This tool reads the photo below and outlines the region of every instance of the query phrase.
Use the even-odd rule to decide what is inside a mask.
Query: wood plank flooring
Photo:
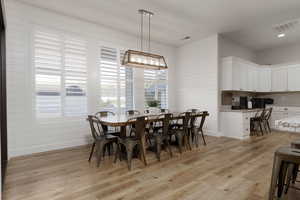
[[[254,137],[245,141],[223,138],[208,137],[208,145],[179,154],[177,149],[173,149],[174,157],[170,159],[168,153],[163,152],[161,162],[157,161],[153,153],[147,153],[148,166],[143,166],[142,162],[135,158],[132,171],[128,171],[125,161],[114,164],[112,157],[107,157],[98,169],[95,160],[88,164],[89,147],[82,147],[45,153],[14,159],[9,162],[4,190],[4,200],[77,200],[139,200],[143,199],[182,200],[259,200],[267,198],[272,167],[273,155],[275,149],[283,145],[289,145],[292,140],[300,139],[300,134],[282,133],[275,132],[269,135],[261,137]],[[285,199],[300,199],[299,192],[292,191]]]

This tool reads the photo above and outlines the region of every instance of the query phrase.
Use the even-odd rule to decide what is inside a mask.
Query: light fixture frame
[[[122,61],[122,65],[127,66],[139,68],[153,69],[156,70],[163,70],[168,69],[165,59],[163,56],[156,54],[139,51],[133,50],[127,50],[125,53],[125,54]],[[152,64],[151,63],[147,64],[140,62],[136,62],[131,59],[133,55],[142,56],[150,58],[153,58],[163,62],[163,67],[162,65],[158,65]]]

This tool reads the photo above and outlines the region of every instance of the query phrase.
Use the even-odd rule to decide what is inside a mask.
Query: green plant
[[[148,106],[151,107],[158,107],[159,103],[159,101],[157,100],[149,100],[151,101],[147,101]]]

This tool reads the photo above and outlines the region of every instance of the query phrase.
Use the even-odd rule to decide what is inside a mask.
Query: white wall
[[[249,61],[256,62],[256,53],[253,51],[245,47],[244,47],[229,39],[224,37],[225,36],[219,36],[219,54],[220,58],[225,57],[231,56],[238,57]]]
[[[257,62],[260,64],[266,65],[271,64],[276,64],[287,63],[300,62],[300,43],[296,43],[294,44],[286,45],[274,48],[262,50],[257,52]]]
[[[7,29],[8,33],[7,37],[7,82],[8,114],[8,151],[9,157],[62,148],[80,145],[87,143],[90,135],[90,131],[87,123],[84,118],[78,118],[43,121],[36,119],[33,113],[33,107],[32,98],[34,94],[33,89],[33,79],[31,59],[31,39],[32,29],[38,25],[52,29],[77,35],[84,38],[88,41],[88,72],[89,80],[88,84],[89,108],[90,113],[96,112],[96,79],[95,75],[98,47],[99,43],[115,47],[136,48],[138,39],[132,36],[104,27],[47,11],[20,3],[13,0],[8,0],[7,5],[8,22]],[[169,109],[174,110],[176,105],[174,89],[175,66],[174,57],[175,49],[169,46],[153,43],[152,46],[153,52],[159,53],[165,56],[169,67]],[[143,86],[143,72],[140,70],[135,70],[135,103],[139,109],[144,101],[143,97],[144,93]]]
[[[210,114],[207,123],[207,133],[213,135],[218,135],[218,104],[219,106],[218,84],[218,35],[214,35],[204,39],[188,44],[178,48],[177,51],[176,78],[177,108],[182,111],[191,108],[198,108],[202,110],[208,110]]]

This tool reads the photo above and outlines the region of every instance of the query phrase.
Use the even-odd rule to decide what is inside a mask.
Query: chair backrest
[[[199,118],[202,118],[199,120],[200,122],[196,124],[195,122],[193,127],[197,129],[199,131],[203,131],[203,127],[207,116],[208,116],[208,112],[207,111],[203,111],[201,115],[197,115],[195,118],[195,121],[198,121]]]
[[[129,110],[125,112],[127,113],[125,114],[130,115],[140,115],[140,112],[137,110]]]
[[[188,127],[190,120],[191,113],[190,112],[186,112],[183,119],[183,130],[186,134],[188,130]]]
[[[201,111],[198,109],[188,109],[187,112],[189,112],[196,113]]]
[[[169,110],[167,109],[162,109],[164,108],[160,109],[160,112],[163,113],[169,113]]]
[[[97,112],[95,115],[95,116],[100,117],[106,117],[110,115],[114,115],[116,114],[110,111],[99,111],[101,112]]]
[[[94,139],[95,139],[100,136],[105,134],[103,133],[105,132],[103,132],[100,120],[96,116],[90,115],[89,114],[88,119],[90,126],[92,135]]]
[[[271,109],[270,107],[265,115],[265,120],[267,120],[267,122],[270,118],[271,117],[273,108],[271,106]]]
[[[132,118],[127,121],[134,121],[135,128],[134,131],[135,137],[139,138],[140,140],[141,138],[145,133],[145,127],[146,125],[145,120],[145,116],[141,116],[141,117]]]
[[[168,134],[170,125],[170,121],[172,116],[172,114],[168,113],[169,114],[164,114],[163,123],[163,134],[166,135]]]

